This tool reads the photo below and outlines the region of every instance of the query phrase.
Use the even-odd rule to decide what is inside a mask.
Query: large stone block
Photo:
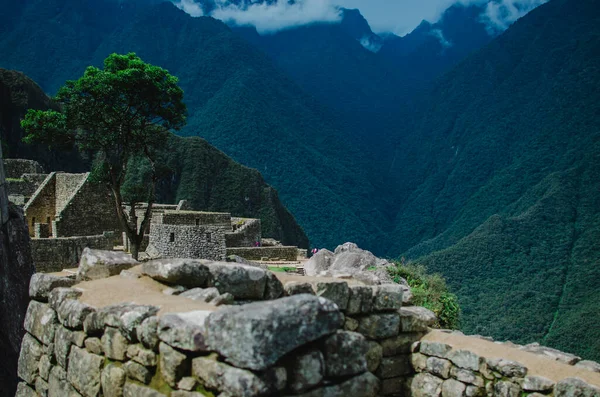
[[[466,390],[466,385],[456,380],[452,379],[449,379],[443,382],[441,391],[442,397],[463,397]]]
[[[200,357],[193,360],[192,364],[193,368],[193,375],[197,377],[207,388],[218,391],[226,395],[240,397],[256,397],[275,394],[280,388],[285,386],[286,379],[285,370],[280,368],[268,370],[260,377],[252,372],[247,370],[233,367],[209,357]]]
[[[101,334],[106,326],[120,329],[123,334],[129,341],[137,341],[137,327],[147,318],[155,315],[159,310],[157,306],[143,305],[138,305],[130,303],[122,303],[101,308],[87,316],[84,322],[84,330],[88,335]]]
[[[189,374],[191,366],[190,362],[186,355],[178,351],[164,343],[160,343],[159,348],[160,369],[162,376],[166,383],[173,387],[175,387],[181,378]]]
[[[83,329],[83,324],[86,317],[91,313],[95,311],[93,307],[74,299],[64,299],[57,310],[59,320],[65,327],[78,330]]]
[[[345,313],[349,314],[370,313],[372,309],[373,305],[373,287],[357,285],[352,285],[354,286],[350,286],[350,294],[347,308]]]
[[[159,341],[157,330],[159,321],[158,322],[158,317],[154,316],[146,319],[137,327],[136,332],[137,339],[146,347],[153,350],[157,348]]]
[[[127,353],[127,357],[131,358],[134,361],[146,366],[152,367],[157,365],[158,359],[156,354],[151,350],[145,348],[140,344],[135,344],[128,347]]]
[[[29,334],[25,334],[22,342],[20,354],[18,361],[17,373],[19,377],[31,385],[33,385],[39,370],[39,361],[43,354],[43,349],[42,344]]]
[[[458,367],[475,371],[479,371],[480,366],[484,360],[478,355],[467,350],[457,349],[459,350],[454,350],[448,353],[447,357],[452,363]]]
[[[184,292],[180,294],[180,296],[197,301],[203,302],[207,303],[218,297],[221,294],[217,288],[212,287],[210,288],[193,288]]]
[[[344,331],[340,331],[328,337],[324,343],[324,352],[327,377],[342,377],[360,374],[367,371],[367,366],[366,355],[368,348],[365,337],[359,333]]]
[[[158,322],[157,333],[159,339],[169,345],[176,348],[188,351],[207,351],[207,345],[205,341],[206,327],[206,321],[208,317],[212,312],[206,311],[196,311],[192,312],[171,314],[166,314],[160,317]]]
[[[48,297],[48,301],[49,305],[53,310],[57,311],[64,300],[69,299],[78,299],[82,295],[83,291],[79,289],[75,288],[70,288],[58,287],[49,292]]]
[[[262,370],[276,363],[281,357],[302,345],[333,333],[343,325],[343,317],[336,305],[328,300],[310,295],[296,295],[272,301],[253,303],[241,306],[225,308],[211,314],[206,321],[207,337],[206,341],[211,350],[217,351],[229,362],[239,367],[257,370]]]
[[[70,287],[76,283],[75,278],[61,277],[43,273],[36,273],[31,278],[29,286],[29,296],[33,299],[44,302],[47,302],[49,297],[50,292],[56,288],[63,287]]]
[[[267,273],[262,269],[245,265],[215,262],[207,265],[211,274],[211,277],[209,285],[218,289],[221,294],[226,293],[232,294],[236,299],[245,300],[260,300],[264,297],[267,279]]]
[[[46,304],[32,300],[29,304],[26,314],[24,325],[24,329],[46,345],[52,343],[54,339],[54,335],[57,323],[57,316],[55,311]]]
[[[522,387],[524,391],[529,392],[541,392],[543,393],[550,392],[554,389],[555,382],[547,378],[539,376],[526,376],[523,382]]]
[[[129,269],[140,264],[128,254],[121,252],[97,250],[85,248],[82,253],[79,264],[77,275],[77,280],[93,280],[105,278],[118,275],[121,271]]]
[[[373,314],[359,318],[359,326],[357,331],[370,339],[382,339],[394,337],[399,334],[400,320],[397,313],[386,313],[384,314]]]
[[[437,397],[441,394],[441,390],[443,382],[443,380],[432,375],[427,373],[420,373],[415,376],[412,381],[411,386],[411,397]]]
[[[126,354],[129,346],[129,342],[121,332],[118,328],[107,327],[101,339],[101,342],[103,347],[104,355],[108,358],[113,360],[124,361],[126,358]]]
[[[528,369],[521,364],[517,362],[509,360],[501,359],[487,359],[487,366],[491,369],[507,377],[522,378],[527,375]]]
[[[290,281],[285,284],[284,287],[285,294],[288,296],[303,294],[308,294],[315,295],[315,292],[311,284],[306,282],[304,283],[296,281]]]
[[[104,397],[123,397],[123,389],[126,379],[126,374],[124,370],[113,364],[108,364],[103,370],[101,376],[101,381],[102,389]]]
[[[123,391],[123,397],[167,397],[166,395],[155,390],[149,387],[144,386],[134,383],[130,382],[126,382]]]
[[[48,385],[48,397],[82,397],[75,389],[67,380],[67,375],[66,371],[62,368],[58,366],[54,366],[51,371],[49,376]]]
[[[429,357],[427,360],[427,371],[442,378],[447,379],[450,374],[450,370],[452,365],[449,360],[444,359],[436,357]]]
[[[296,393],[301,393],[320,384],[324,377],[325,371],[325,363],[323,355],[319,350],[313,349],[293,357],[288,367],[288,386],[290,390]]]
[[[446,358],[452,349],[450,345],[437,342],[421,341],[420,346],[420,353],[430,356],[433,356],[441,358]]]
[[[402,307],[399,311],[401,326],[401,332],[427,332],[429,327],[435,323],[436,317],[433,312],[423,307],[417,306],[409,306],[405,307]]]
[[[71,335],[71,331],[61,326],[57,326],[55,334],[54,347],[54,354],[57,362],[62,368],[66,369],[71,346],[73,344]]]
[[[341,281],[337,282],[318,282],[316,285],[316,295],[330,300],[336,304],[340,310],[344,311],[347,307],[350,294],[349,288],[347,282]]]
[[[210,262],[204,260],[184,259],[161,259],[144,263],[142,266],[142,273],[158,281],[170,284],[181,285],[192,288],[197,287],[204,288],[208,286],[211,276],[208,267],[205,265]]]
[[[89,353],[84,349],[72,345],[69,357],[69,363],[67,373],[67,379],[84,397],[95,397],[99,394],[101,387],[101,371],[104,359],[100,356]]]
[[[128,377],[129,378],[145,384],[149,384],[155,372],[136,362],[132,361],[128,361],[123,365],[123,369],[124,369]]]
[[[383,351],[382,346],[378,343],[374,341],[367,341],[368,350],[365,356],[367,363],[367,368],[369,372],[374,373],[380,365],[383,355]]]
[[[521,393],[521,388],[517,384],[507,381],[498,381],[494,386],[494,397],[520,397]]]
[[[480,388],[484,387],[485,383],[483,378],[476,372],[466,369],[456,367],[452,367],[450,372],[450,376],[464,383],[470,384]]]
[[[18,384],[17,389],[15,396],[16,397],[39,397],[35,390],[34,390],[26,384],[22,382]]]
[[[556,385],[554,392],[554,397],[596,397],[600,396],[600,388],[591,385],[578,378],[568,378],[560,381]]]
[[[403,287],[399,285],[395,284],[385,284],[375,287],[374,286],[373,309],[375,311],[394,311],[399,309],[402,307],[403,295]]]

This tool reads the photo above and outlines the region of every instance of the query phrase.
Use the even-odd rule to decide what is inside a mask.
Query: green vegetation
[[[155,198],[156,185],[159,179],[158,149],[162,148],[168,139],[170,130],[180,130],[186,123],[186,107],[183,101],[183,92],[178,85],[178,79],[162,68],[145,63],[133,53],[125,55],[112,54],[105,59],[103,70],[90,66],[79,80],[69,81],[59,90],[55,100],[61,106],[60,111],[29,109],[21,125],[27,136],[23,139],[27,143],[45,143],[52,147],[76,147],[80,152],[91,153],[94,158],[92,176],[100,183],[105,183],[112,192],[121,226],[131,243],[131,252],[134,259],[138,259],[138,253],[147,228]],[[146,177],[126,181],[129,166],[141,161],[146,163],[145,171]],[[149,203],[138,228],[135,204],[144,201]],[[123,206],[126,202],[132,210],[128,215]]]
[[[281,272],[290,273],[295,273],[297,270],[297,268],[293,267],[285,267],[273,266],[269,266],[268,268],[269,270],[274,272],[278,272],[283,273]]]
[[[396,283],[400,278],[404,278],[408,283],[413,294],[413,304],[425,307],[434,312],[439,320],[433,327],[448,329],[459,329],[460,325],[460,309],[456,295],[450,292],[445,280],[439,273],[429,274],[424,266],[411,263],[403,263],[400,261],[395,261],[396,267],[389,272]]]

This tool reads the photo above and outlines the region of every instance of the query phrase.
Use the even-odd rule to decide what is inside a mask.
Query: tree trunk
[[[132,257],[134,260],[138,260],[139,256],[139,249],[141,244],[140,244],[136,241],[131,241],[130,239],[130,250]]]

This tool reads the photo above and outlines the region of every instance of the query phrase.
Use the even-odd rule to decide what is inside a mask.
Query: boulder
[[[554,392],[554,397],[596,397],[600,396],[600,388],[591,385],[578,378],[566,378],[557,383]]]
[[[192,365],[193,367],[192,372],[207,388],[216,390],[227,395],[239,397],[255,397],[275,394],[282,385],[285,386],[286,377],[285,370],[280,369],[271,369],[265,372],[260,376],[250,371],[230,366],[211,357],[200,357],[193,360]]]
[[[550,392],[554,389],[555,382],[547,378],[539,376],[532,376],[530,375],[525,377],[522,386],[523,390],[529,392],[541,392],[543,393]]]
[[[267,270],[266,275],[267,277],[265,290],[264,295],[264,300],[272,300],[280,298],[284,295],[284,288],[282,283],[276,276],[273,272]]]
[[[466,390],[466,385],[456,380],[452,379],[447,379],[449,380],[444,381],[442,385],[441,391],[442,397],[463,397]]]
[[[576,367],[581,368],[595,372],[600,372],[600,364],[594,361],[587,360],[583,360],[575,364]]]
[[[30,298],[47,303],[50,292],[56,288],[63,287],[70,287],[76,283],[75,278],[61,277],[43,273],[36,273],[31,278],[29,286],[29,294]]]
[[[290,390],[296,393],[301,393],[320,384],[323,379],[325,372],[325,363],[323,355],[318,349],[313,349],[294,357],[288,367],[288,386]]]
[[[207,343],[211,350],[217,351],[229,362],[238,367],[256,370],[262,370],[276,363],[281,357],[302,345],[333,333],[343,325],[343,317],[336,305],[324,298],[303,294],[271,301],[252,303],[243,306],[227,307],[210,314],[206,322]]]
[[[81,281],[86,280],[93,280],[105,278],[118,275],[123,271],[139,265],[139,262],[135,260],[128,254],[122,252],[99,250],[85,248],[82,253],[77,272],[77,280]]]
[[[500,381],[495,384],[493,389],[495,397],[521,397],[521,388],[517,384],[507,381]]]
[[[326,249],[321,249],[306,262],[305,262],[304,266],[305,276],[318,276],[323,273],[327,272],[333,261],[334,257],[334,253]]]
[[[401,328],[401,332],[427,332],[429,327],[435,323],[437,319],[433,312],[423,307],[417,306],[409,306],[407,307],[402,307],[398,312],[400,316]]]
[[[198,301],[207,303],[214,299],[220,295],[219,290],[213,287],[211,288],[194,288],[186,291],[180,294],[180,296],[190,299]]]
[[[91,353],[100,355],[104,353],[103,352],[102,343],[100,339],[95,337],[90,337],[86,339],[84,343],[86,350]]]
[[[402,333],[397,336],[379,341],[382,348],[382,352],[383,356],[387,357],[394,356],[401,354],[409,354],[411,351],[411,347],[413,343],[420,340],[424,335],[423,333]]]
[[[367,371],[367,366],[366,355],[369,348],[363,335],[353,332],[343,331],[339,331],[325,339],[323,351],[325,359],[326,373],[327,377],[345,377],[360,374]]]
[[[437,342],[421,341],[420,346],[420,353],[430,356],[433,356],[441,358],[446,358],[452,349],[450,345]]]
[[[68,357],[70,350],[71,345],[73,344],[72,340],[71,331],[66,328],[62,326],[58,326],[55,333],[54,348],[54,352],[55,358],[59,365],[63,367],[63,368],[67,368],[67,363]]]
[[[521,350],[540,355],[545,356],[549,358],[569,365],[573,365],[580,361],[581,361],[581,357],[568,353],[563,352],[549,347],[542,346],[538,343],[533,343],[520,347],[520,351]]]
[[[311,284],[307,282],[304,283],[296,281],[289,281],[284,286],[285,295],[290,296],[301,294],[310,294],[314,296],[315,292]]]
[[[259,268],[243,265],[220,262],[208,263],[208,267],[212,277],[209,285],[218,289],[221,294],[226,293],[232,294],[236,299],[259,300],[263,299],[267,280],[267,272]]]
[[[192,288],[197,287],[204,288],[208,286],[211,275],[206,264],[210,262],[205,260],[185,259],[161,259],[147,262],[142,265],[142,274],[146,275],[160,282],[188,287]]]
[[[449,378],[452,365],[450,361],[442,358],[434,357],[429,357],[426,364],[426,368],[429,373],[433,374],[445,379]]]
[[[434,397],[440,395],[443,382],[443,380],[436,377],[430,374],[426,373],[420,373],[415,376],[411,384],[411,397]]]
[[[147,318],[155,315],[159,310],[157,306],[143,305],[138,305],[130,303],[122,303],[101,308],[86,317],[84,324],[84,329],[86,333],[90,335],[102,333],[105,326],[119,328],[123,334],[128,340],[133,341],[137,340],[136,328]]]
[[[470,370],[456,367],[452,367],[450,372],[450,376],[464,383],[470,384],[479,387],[484,387],[485,383],[483,378],[475,372]]]
[[[447,356],[450,361],[455,365],[460,368],[469,369],[473,371],[479,371],[480,365],[484,360],[478,355],[467,350],[458,349],[450,352]]]
[[[102,390],[104,397],[123,397],[123,389],[126,379],[126,374],[124,370],[115,365],[111,363],[106,366],[103,370],[101,376],[101,382]]]
[[[158,322],[157,333],[159,339],[169,345],[176,348],[188,351],[204,351],[208,348],[205,341],[206,327],[205,323],[208,317],[212,312],[208,311],[195,311],[191,312],[172,314],[166,314],[160,317]]]

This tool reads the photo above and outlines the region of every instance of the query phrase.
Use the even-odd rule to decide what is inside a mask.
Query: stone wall
[[[153,223],[176,225],[214,225],[227,226],[231,232],[231,215],[228,213],[218,213],[189,211],[167,211],[169,210],[157,214],[153,218]]]
[[[56,185],[55,193],[56,197],[55,200],[55,210],[58,215],[78,192],[87,179],[89,174],[79,174],[61,173],[57,173],[55,181]]]
[[[34,194],[29,202],[24,207],[27,223],[29,227],[29,233],[32,238],[34,235],[34,229],[35,223],[50,223],[55,219],[56,213],[56,172],[52,172],[45,179]]]
[[[158,251],[163,258],[197,258],[217,260],[224,260],[226,256],[226,249],[225,234],[230,231],[230,224],[224,225],[199,225],[199,226],[152,223],[149,241],[149,245]]]
[[[113,236],[109,234],[105,235],[85,236],[58,238],[37,238],[31,239],[31,252],[36,271],[41,272],[56,272],[66,268],[70,268],[77,267],[81,257],[83,250],[87,247],[95,249],[110,250],[113,248]]]
[[[238,218],[234,217],[230,220],[234,231],[226,234],[226,243],[227,247],[254,247],[256,242],[260,242],[262,237],[261,234],[261,221],[257,219]]]
[[[24,174],[18,179],[14,179],[7,182],[9,195],[18,195],[23,196],[28,198],[31,197],[43,182],[47,176],[47,174]]]
[[[44,170],[42,166],[37,162],[33,160],[19,159],[4,159],[3,163],[5,168],[6,177],[8,178],[17,179],[21,178],[23,174],[43,174]]]
[[[557,382],[542,376],[529,374],[529,369],[520,363],[503,358],[489,357],[483,357],[469,350],[461,349],[454,349],[449,344],[427,341],[422,341],[414,344],[412,348],[411,363],[418,374],[411,380],[410,395],[414,397],[439,396],[450,397],[493,396],[500,397],[525,396],[540,397],[547,395],[558,397],[600,396],[600,388],[593,386],[578,378],[565,378]]]
[[[263,259],[276,259],[286,261],[296,261],[298,257],[298,251],[297,247],[276,246],[274,247],[243,247],[239,248],[235,247],[227,248],[227,256],[232,255],[236,255],[249,260],[259,261]]]

